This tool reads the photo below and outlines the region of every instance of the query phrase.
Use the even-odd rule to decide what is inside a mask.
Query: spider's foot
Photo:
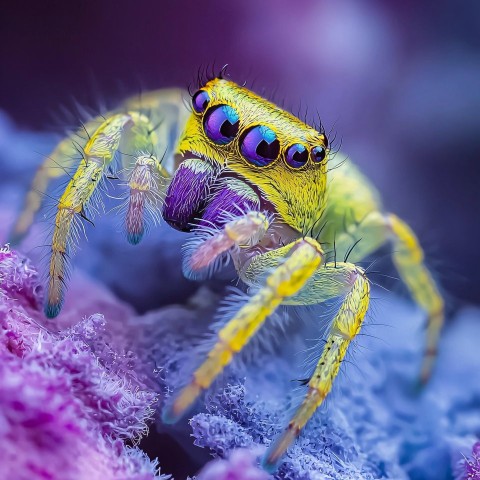
[[[172,403],[165,407],[162,413],[162,421],[166,424],[173,424],[177,422],[191,409],[202,390],[200,386],[195,383],[191,383],[182,389],[182,390]]]
[[[46,316],[46,317],[51,319],[57,317],[60,312],[62,308],[62,303],[58,303],[54,304],[46,303],[44,307],[44,312]]]

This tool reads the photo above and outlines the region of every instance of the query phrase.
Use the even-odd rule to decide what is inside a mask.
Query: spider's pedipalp
[[[228,252],[236,248],[242,248],[255,246],[263,238],[269,227],[269,219],[265,214],[255,211],[251,211],[230,220],[220,229],[202,226],[196,229],[194,237],[184,245],[184,251],[183,272],[187,278],[196,279],[211,275],[222,262]]]
[[[168,175],[162,167],[158,159],[152,155],[139,155],[136,159],[133,167],[128,175],[128,184],[129,194],[126,207],[125,222],[125,226],[128,242],[134,245],[138,244],[141,240],[145,232],[147,220],[150,216],[154,223],[160,223],[159,210],[161,187],[161,177]]]

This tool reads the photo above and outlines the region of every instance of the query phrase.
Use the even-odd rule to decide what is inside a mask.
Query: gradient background
[[[336,141],[379,187],[387,208],[406,218],[421,238],[430,262],[454,304],[465,301],[479,303],[480,267],[478,214],[480,207],[478,169],[480,158],[480,4],[477,0],[421,2],[342,1],[338,2],[283,0],[204,1],[166,0],[65,2],[4,1],[0,16],[0,109],[6,111],[21,128],[45,131],[62,127],[62,106],[73,112],[75,103],[96,108],[103,100],[109,104],[141,89],[169,86],[186,87],[194,81],[199,68],[230,63],[230,77],[270,96],[275,89],[277,99],[295,112],[319,112],[327,131],[336,132]]]

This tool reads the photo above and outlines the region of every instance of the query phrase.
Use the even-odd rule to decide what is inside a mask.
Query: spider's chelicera
[[[188,277],[199,279],[211,274],[223,265],[226,256],[232,256],[240,279],[254,292],[219,331],[216,343],[184,388],[178,392],[162,414],[165,422],[177,422],[263,325],[266,319],[281,305],[314,305],[336,298],[341,300],[303,401],[283,432],[266,453],[263,465],[271,471],[328,394],[349,346],[360,330],[369,306],[370,284],[366,272],[356,264],[387,242],[391,243],[393,261],[414,299],[428,314],[427,346],[421,375],[424,380],[429,376],[443,319],[443,302],[435,282],[423,262],[423,252],[413,232],[401,219],[383,209],[377,192],[355,165],[339,154],[332,160],[326,135],[245,88],[224,79],[216,78],[207,82],[192,98],[191,112],[184,106],[182,91],[162,90],[128,100],[122,108],[91,120],[82,127],[89,137],[81,143],[75,135],[62,141],[38,171],[24,210],[15,227],[17,240],[27,231],[41,202],[38,191],[44,191],[50,180],[75,165],[76,170],[58,202],[50,253],[49,274],[45,311],[49,318],[60,313],[67,283],[66,266],[83,221],[93,215],[101,183],[113,170],[126,187],[127,193],[124,203],[126,235],[131,244],[140,243],[150,219],[154,222],[161,216],[171,227],[196,234],[187,246],[183,269]],[[330,261],[325,253],[325,246],[335,245],[336,260]],[[77,167],[73,162],[79,147],[82,157]]]

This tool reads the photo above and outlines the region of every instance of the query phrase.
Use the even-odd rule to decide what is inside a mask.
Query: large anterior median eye
[[[210,108],[206,113],[204,119],[204,129],[207,136],[213,141],[218,144],[224,145],[229,143],[234,139],[238,132],[239,126],[239,116],[235,109],[228,105],[218,105]]]
[[[294,168],[298,168],[304,166],[308,160],[309,154],[308,150],[304,145],[300,144],[292,144],[288,149],[286,153],[285,157],[287,164]]]
[[[265,126],[255,126],[248,130],[242,137],[240,141],[240,149],[243,156],[250,162],[258,166],[265,166],[269,164],[278,157],[280,146],[279,142],[274,131]]]
[[[197,113],[201,113],[205,111],[210,101],[210,97],[208,93],[204,90],[199,90],[193,95],[192,100],[192,104],[194,109]]]

